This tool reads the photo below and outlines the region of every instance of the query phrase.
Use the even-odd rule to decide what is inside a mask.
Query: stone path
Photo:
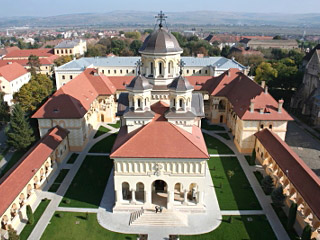
[[[77,208],[61,207],[57,207],[56,211],[72,212],[80,212],[84,213],[82,212],[87,213],[85,212],[92,213],[97,213],[98,211],[98,209],[90,208]]]
[[[269,197],[265,195],[261,187],[253,173],[252,168],[248,164],[243,154],[239,153],[233,141],[228,141],[222,137],[210,131],[202,129],[203,132],[212,136],[218,139],[229,147],[235,153],[242,168],[255,194],[263,210],[263,211],[267,218],[277,238],[283,240],[290,240],[278,217],[274,211],[271,205],[271,201]]]
[[[236,157],[236,155],[234,154],[209,154],[211,158],[212,157]]]
[[[221,213],[223,215],[265,215],[264,211],[262,210],[222,210]]]
[[[80,153],[72,167],[69,171],[56,193],[52,193],[41,191],[37,199],[47,198],[52,200],[51,201],[35,227],[29,237],[30,240],[40,239],[51,219],[55,211],[59,209],[59,205],[64,195],[67,191],[72,181],[88,153],[90,149],[94,144],[117,131],[113,130],[94,139],[93,138],[96,132],[92,132],[90,138],[91,139],[83,151]],[[64,162],[60,168],[64,168],[65,165],[71,165]],[[50,184],[47,184],[46,188],[44,189],[49,188]],[[68,157],[64,160],[67,161]]]

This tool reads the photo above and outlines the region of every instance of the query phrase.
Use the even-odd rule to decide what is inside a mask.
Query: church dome
[[[152,86],[147,79],[143,76],[139,74],[139,75],[134,78],[133,79],[127,87],[128,90],[135,90],[139,91],[148,90],[152,89]]]
[[[160,25],[159,29],[151,33],[145,40],[142,46],[139,50],[140,53],[162,54],[165,53],[182,53],[183,49],[180,47],[178,42],[176,38],[170,33]]]
[[[181,76],[176,77],[172,82],[172,83],[168,85],[168,88],[175,91],[186,91],[194,89],[193,87],[187,79],[180,75]]]

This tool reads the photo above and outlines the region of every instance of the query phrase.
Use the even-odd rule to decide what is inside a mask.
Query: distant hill
[[[261,25],[288,26],[320,27],[320,14],[295,14],[265,13],[245,13],[229,12],[207,11],[195,11],[193,12],[165,12],[168,16],[168,23],[176,25],[249,25]],[[0,28],[16,26],[38,26],[36,27],[45,26],[47,27],[64,26],[118,26],[151,25],[155,23],[154,17],[157,13],[156,12],[138,11],[112,11],[114,12],[100,13],[91,13],[73,14],[44,17],[0,17]]]

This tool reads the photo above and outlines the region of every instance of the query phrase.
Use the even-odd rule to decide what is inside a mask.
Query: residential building
[[[298,43],[296,40],[277,40],[273,39],[271,40],[265,40],[249,39],[246,44],[246,48],[247,47],[254,50],[259,48],[266,49],[274,48],[287,49],[297,49],[299,48]]]
[[[60,43],[54,47],[54,54],[60,56],[73,56],[78,57],[82,56],[86,53],[87,49],[87,45],[85,40],[79,39],[76,39],[72,40],[66,40]]]
[[[15,63],[10,63],[3,66],[0,65],[0,92],[4,92],[4,101],[10,106],[14,105],[13,104],[13,97],[14,93],[18,92],[23,85],[29,82],[31,78],[31,74],[22,66],[20,64],[13,62]]]

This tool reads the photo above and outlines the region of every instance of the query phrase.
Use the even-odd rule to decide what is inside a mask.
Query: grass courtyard
[[[50,187],[48,191],[51,192],[56,192],[60,186],[68,172],[69,172],[69,169],[62,169],[52,185]]]
[[[209,135],[204,133],[203,135],[207,146],[208,152],[210,154],[234,154],[234,153],[227,145],[223,143],[219,140]]]
[[[110,126],[114,128],[120,128],[120,121],[119,120],[114,124],[107,124]]]
[[[113,146],[115,140],[117,136],[117,134],[115,133],[103,139],[95,144],[89,151],[91,153],[110,153]]]
[[[260,210],[261,207],[247,179],[245,174],[242,169],[236,157],[224,157],[220,158],[216,157],[217,158],[210,158],[208,164],[213,182],[214,184],[217,197],[221,210]],[[234,172],[234,174],[230,179],[227,173],[229,170]]]
[[[254,240],[270,240],[277,239],[268,221],[264,215],[256,215],[254,216],[232,216],[232,222],[230,223],[228,222],[229,216],[223,216],[222,222],[218,228],[213,231],[206,234],[199,235],[185,236],[180,236],[180,240],[216,240],[214,239],[221,240]]]
[[[87,156],[81,166],[73,180],[60,204],[61,207],[67,207],[90,208],[98,208],[106,186],[113,164],[112,160],[104,156]]]
[[[116,240],[137,240],[137,235],[122,234],[109,231],[100,226],[97,220],[97,214],[93,213],[88,214],[88,220],[85,213],[61,212],[56,212],[50,221],[50,224],[49,224],[41,238],[43,240],[57,240],[64,239],[69,240],[73,239],[82,240],[97,240],[101,239]],[[60,218],[58,214],[61,214]]]
[[[103,126],[100,126],[94,137],[95,138],[96,138],[110,131],[111,130]]]

